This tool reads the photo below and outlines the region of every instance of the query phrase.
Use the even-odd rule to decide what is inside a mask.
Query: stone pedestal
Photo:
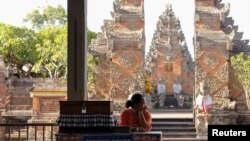
[[[196,132],[197,138],[207,138],[208,129],[208,125],[235,125],[236,123],[237,116],[236,112],[232,111],[221,111],[211,114],[204,115],[201,113],[197,114],[195,120]],[[207,116],[207,123],[209,124],[206,124],[206,120],[205,120],[204,116]]]

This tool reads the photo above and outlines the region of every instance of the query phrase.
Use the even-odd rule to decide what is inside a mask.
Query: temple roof
[[[176,21],[177,19],[173,11],[172,6],[172,5],[168,3],[166,6],[166,9],[165,10],[159,18],[160,20],[167,21]]]

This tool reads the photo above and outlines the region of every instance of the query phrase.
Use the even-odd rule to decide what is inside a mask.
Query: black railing
[[[58,127],[56,124],[52,123],[30,123],[20,124],[14,123],[12,124],[0,124],[0,140],[3,141],[55,141],[55,136],[54,136],[58,131]]]

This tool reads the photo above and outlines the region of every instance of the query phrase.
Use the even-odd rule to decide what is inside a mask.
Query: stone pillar
[[[224,18],[226,17],[229,11],[229,6],[220,4],[220,0],[195,0],[195,39],[194,43],[195,47],[195,60],[196,64],[195,69],[195,97],[197,97],[199,93],[199,84],[204,80],[209,88],[209,93],[212,98],[213,102],[213,106],[207,117],[208,119],[208,124],[236,124],[236,116],[235,112],[230,110],[229,106],[231,102],[230,99],[231,97],[229,91],[229,69],[230,71],[229,62],[229,50],[231,50],[231,44],[232,34],[228,34],[223,31],[221,25],[225,20]],[[197,136],[207,138],[207,125],[203,117],[202,112],[196,111],[195,121],[197,132]],[[222,8],[219,6],[225,6]],[[209,11],[206,9],[211,9]]]

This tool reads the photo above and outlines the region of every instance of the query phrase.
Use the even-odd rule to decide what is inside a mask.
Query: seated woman
[[[151,126],[152,120],[151,115],[147,110],[147,106],[146,108],[145,101],[143,95],[139,92],[137,92],[132,95],[131,99],[126,102],[126,109],[123,110],[120,115],[120,125],[129,126],[131,127],[131,131],[146,132],[150,131],[152,127],[152,124]]]

